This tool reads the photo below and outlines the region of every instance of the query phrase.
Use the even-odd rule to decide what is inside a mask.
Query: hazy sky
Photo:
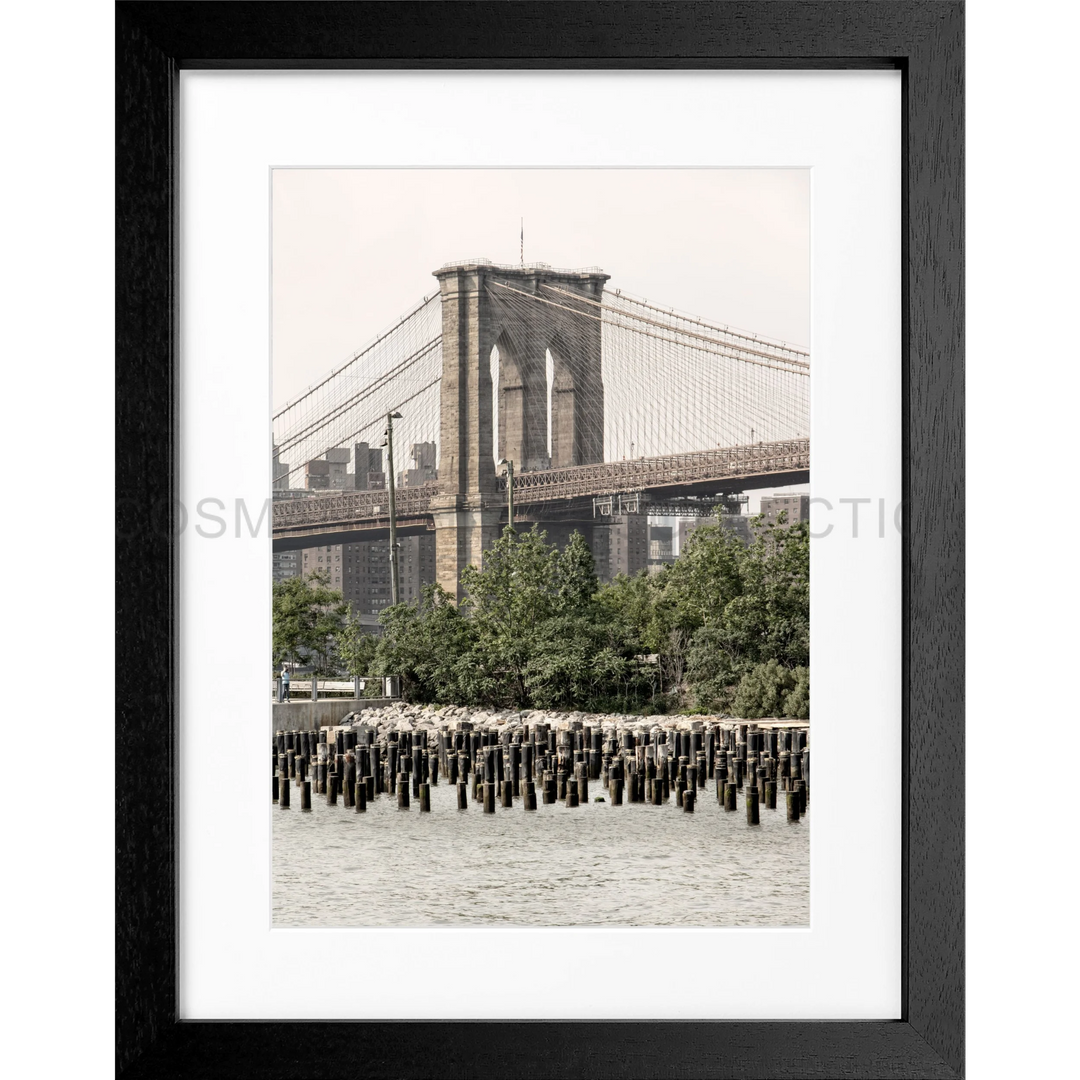
[[[701,317],[801,345],[809,345],[809,171],[800,169],[350,170],[279,169],[273,172],[273,406],[276,411],[391,325],[438,286],[431,273],[445,263],[479,257],[507,263],[518,263],[520,221],[524,218],[524,259],[563,268],[598,266],[611,275],[609,286]]]

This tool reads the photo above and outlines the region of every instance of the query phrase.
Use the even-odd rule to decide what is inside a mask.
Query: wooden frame
[[[223,1077],[440,1076],[599,1077],[957,1077],[963,1073],[963,780],[964,581],[963,500],[963,3],[944,0],[774,0],[770,2],[427,3],[211,2],[117,4],[117,546],[116,1045],[118,1070],[126,1076]],[[176,313],[176,101],[180,67],[205,68],[900,68],[903,79],[904,778],[902,1019],[887,1022],[626,1022],[613,1040],[612,1022],[206,1023],[177,1021],[175,540],[160,511],[175,491]]]

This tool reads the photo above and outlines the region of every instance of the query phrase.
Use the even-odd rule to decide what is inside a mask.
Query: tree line
[[[719,524],[694,529],[679,557],[655,574],[620,575],[609,584],[599,584],[588,544],[577,532],[562,552],[547,542],[543,531],[506,528],[479,568],[468,566],[462,573],[463,598],[459,606],[438,584],[425,587],[418,602],[390,606],[380,616],[382,634],[367,633],[323,573],[275,583],[273,594],[273,661],[307,662],[320,674],[399,675],[404,698],[413,702],[499,708],[578,709],[591,712],[653,713],[696,711],[747,717],[809,717],[809,529],[806,522],[787,525],[782,514],[775,524],[755,517],[750,545]]]

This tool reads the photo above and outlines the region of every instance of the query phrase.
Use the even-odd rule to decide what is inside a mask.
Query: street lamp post
[[[508,515],[508,524],[512,529],[514,526],[514,464],[512,460],[502,458],[498,464],[502,465],[505,464],[507,468]]]
[[[387,427],[386,431],[388,458],[388,482],[390,529],[390,559],[392,602],[395,606],[400,602],[399,573],[397,554],[396,511],[395,472],[393,450],[393,419],[403,418],[400,412],[387,413]]]

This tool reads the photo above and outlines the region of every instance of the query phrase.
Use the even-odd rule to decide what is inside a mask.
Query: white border
[[[181,1014],[182,1018],[605,1017],[882,1018],[900,1015],[900,539],[894,529],[853,538],[834,514],[832,536],[814,544],[812,558],[815,782],[812,845],[812,928],[808,930],[572,930],[276,931],[269,929],[269,841],[264,754],[230,756],[227,775],[220,770],[223,738],[263,745],[269,563],[266,539],[208,541],[189,528],[181,538]],[[181,498],[190,509],[205,497],[259,505],[266,494],[269,401],[268,168],[273,165],[426,166],[812,166],[813,489],[816,496],[883,498],[891,508],[900,496],[900,81],[897,73],[183,73],[181,77],[183,232],[182,287]],[[629,951],[646,958],[676,933],[695,961],[659,984],[602,976],[627,969]],[[460,981],[479,942],[501,948],[521,978]],[[569,978],[563,966],[532,961],[570,943],[601,980]],[[378,970],[377,979],[325,978],[312,957],[330,955],[348,969]],[[422,986],[403,976],[419,954],[440,957]],[[604,123],[580,101],[599,102]]]

